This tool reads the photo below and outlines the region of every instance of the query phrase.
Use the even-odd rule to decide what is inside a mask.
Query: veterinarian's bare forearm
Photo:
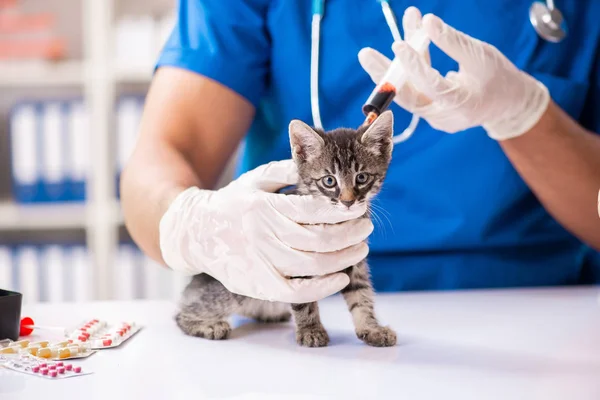
[[[159,245],[159,222],[172,201],[181,191],[191,186],[211,188],[215,185],[223,169],[251,123],[254,112],[252,105],[230,90],[215,82],[190,72],[173,68],[163,68],[158,71],[148,94],[136,147],[122,175],[121,184],[121,199],[126,225],[133,239],[147,255],[163,263]]]
[[[522,136],[501,142],[502,148],[518,172],[550,213],[567,229],[590,246],[600,249],[600,222],[596,203],[600,186],[600,136],[584,129],[555,104],[551,103],[547,111],[535,127]]]
[[[127,229],[138,246],[150,257],[162,263],[159,245],[159,236],[158,227],[161,218],[174,198],[184,189],[191,186],[201,186],[200,182],[190,166],[176,150],[172,148],[157,149],[152,151],[140,147],[132,158],[122,175],[121,186],[121,201]]]

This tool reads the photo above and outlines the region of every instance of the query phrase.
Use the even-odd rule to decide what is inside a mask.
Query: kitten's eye
[[[335,177],[334,177],[331,175],[327,175],[321,179],[323,185],[328,188],[332,188],[335,187],[336,183],[337,183]]]
[[[369,174],[365,173],[361,173],[357,174],[355,179],[357,184],[365,184],[369,179]]]

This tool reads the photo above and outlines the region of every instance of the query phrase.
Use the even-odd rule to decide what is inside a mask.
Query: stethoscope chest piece
[[[550,42],[557,43],[563,40],[566,35],[566,28],[562,14],[557,8],[551,7],[541,2],[534,2],[529,9],[529,15],[531,23],[540,37]]]

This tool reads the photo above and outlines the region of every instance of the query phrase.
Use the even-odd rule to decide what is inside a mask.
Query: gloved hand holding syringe
[[[397,94],[405,84],[407,79],[407,74],[399,60],[394,59],[379,83],[377,85],[363,106],[362,110],[366,117],[363,125],[369,125],[383,112],[390,106]],[[430,40],[423,29],[418,29],[408,38],[407,43],[420,54],[423,55],[429,48]],[[410,126],[400,135],[396,136],[394,142],[400,142],[406,140],[413,132],[416,127],[416,123],[411,122]],[[401,138],[403,140],[395,140]]]

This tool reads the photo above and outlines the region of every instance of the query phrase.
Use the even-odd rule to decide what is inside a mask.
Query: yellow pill
[[[23,340],[15,342],[14,342],[12,346],[18,346],[22,348],[26,348],[30,342],[27,340]]]
[[[41,358],[52,358],[57,356],[57,354],[58,350],[54,348],[42,348],[38,350],[37,356]]]
[[[32,346],[38,346],[42,348],[44,348],[48,347],[49,343],[49,341],[38,341],[40,342],[35,342],[30,344],[30,348]]]
[[[51,356],[51,349],[47,348],[42,348],[38,350],[37,355],[38,357],[45,358],[50,358]]]
[[[7,348],[0,349],[0,354],[13,354],[17,353],[16,349],[13,347],[5,347]]]
[[[86,352],[79,347],[80,346],[75,345],[71,345],[67,348],[70,352],[72,357],[73,356],[74,356],[81,352]]]
[[[31,355],[36,356],[37,356],[37,354],[40,349],[40,347],[38,346],[31,346],[26,349],[27,353],[28,351]]]
[[[71,352],[69,348],[62,348],[58,350],[58,357],[59,359],[63,359],[71,357]]]
[[[71,343],[68,341],[62,341],[64,342],[60,342],[52,344],[52,347],[55,348],[63,348],[69,345]]]

